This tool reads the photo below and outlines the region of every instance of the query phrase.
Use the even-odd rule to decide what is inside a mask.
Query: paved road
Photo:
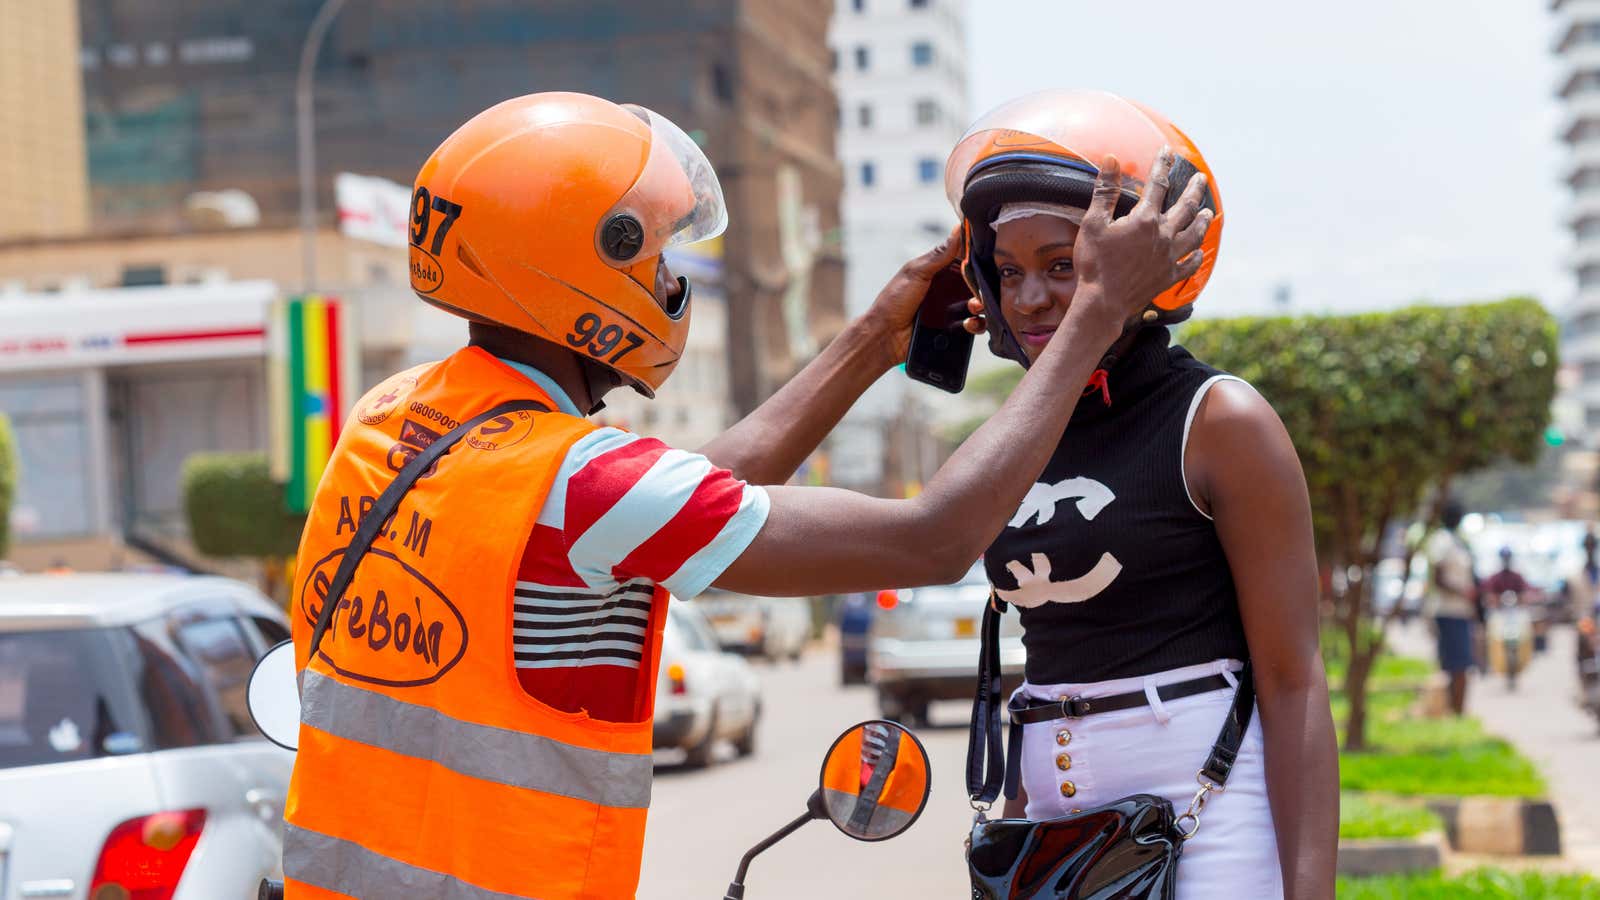
[[[838,686],[836,658],[824,650],[813,650],[799,664],[760,665],[765,711],[754,757],[736,761],[725,746],[725,760],[701,772],[682,769],[659,758],[648,826],[639,899],[644,900],[685,900],[721,898],[745,850],[804,811],[805,800],[817,786],[822,757],[837,735],[856,722],[877,716],[871,688]],[[916,730],[932,757],[933,787],[926,814],[902,836],[882,843],[861,843],[843,836],[828,821],[815,821],[756,859],[746,880],[749,900],[798,900],[826,896],[847,900],[857,897],[961,896],[965,890],[962,844],[972,816],[962,789],[967,709],[966,704],[935,705],[935,727]]]
[[[664,754],[660,757],[645,847],[640,900],[721,898],[744,850],[803,811],[804,800],[816,786],[822,755],[840,731],[877,713],[870,687],[839,688],[833,655],[814,649],[800,664],[760,665],[766,709],[754,758],[736,761],[727,747],[722,762],[701,772],[679,768]],[[956,703],[934,707],[939,726],[917,730],[932,757],[933,791],[926,814],[903,837],[866,845],[846,838],[825,821],[813,822],[754,861],[747,884],[749,900],[797,900],[818,897],[961,896],[965,885],[961,845],[971,818],[962,789],[967,705]],[[1595,722],[1574,705],[1575,671],[1571,630],[1556,631],[1549,652],[1532,663],[1514,694],[1497,678],[1475,680],[1469,700],[1473,713],[1541,765],[1561,815],[1567,862],[1600,873],[1600,735]],[[1395,635],[1398,651],[1424,653],[1431,644],[1426,632],[1415,626]]]
[[[1540,766],[1561,821],[1564,856],[1572,863],[1600,874],[1600,726],[1576,704],[1577,680],[1575,657],[1575,635],[1569,627],[1552,631],[1548,652],[1536,658],[1522,674],[1515,692],[1507,689],[1503,676],[1476,677],[1469,687],[1468,712],[1479,717],[1489,730],[1504,737]],[[1425,657],[1431,650],[1431,638],[1419,623],[1395,633],[1393,642],[1397,650]]]

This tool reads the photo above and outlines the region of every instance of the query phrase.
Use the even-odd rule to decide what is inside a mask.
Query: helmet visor
[[[714,169],[696,142],[666,117],[631,103],[623,107],[648,124],[651,132],[650,154],[637,180],[616,205],[600,220],[601,257],[619,269],[659,254],[668,247],[704,240],[720,235],[726,227],[728,218],[722,190]],[[631,217],[641,232],[620,246],[634,251],[618,258],[616,240],[607,241],[607,228],[617,228],[618,217]],[[632,228],[624,223],[624,231]]]
[[[1057,158],[1065,154],[1097,169],[1106,154],[1115,153],[1121,166],[1124,187],[1140,194],[1161,148],[1172,140],[1141,108],[1118,96],[1100,91],[1060,89],[1037,92],[1001,105],[976,121],[951,153],[946,166],[945,187],[948,200],[959,215],[962,195],[974,167],[1001,153],[1037,153]]]

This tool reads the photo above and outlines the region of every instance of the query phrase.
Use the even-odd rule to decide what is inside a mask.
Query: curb
[[[1425,804],[1444,821],[1448,841],[1453,849],[1461,853],[1511,856],[1561,856],[1560,828],[1553,805],[1548,800],[1477,796],[1428,799]]]
[[[1338,845],[1336,870],[1339,875],[1359,877],[1399,874],[1438,869],[1442,867],[1445,854],[1445,836],[1435,832],[1410,839],[1363,839],[1341,840]]]

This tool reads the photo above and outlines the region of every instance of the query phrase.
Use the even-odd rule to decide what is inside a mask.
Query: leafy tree
[[[214,557],[250,557],[263,561],[269,592],[276,596],[284,561],[296,553],[305,518],[286,509],[283,486],[272,480],[266,455],[259,453],[198,453],[186,460],[182,474],[184,505],[192,539],[200,552]]]
[[[1272,403],[1292,436],[1308,479],[1319,557],[1327,570],[1352,574],[1335,603],[1334,615],[1349,646],[1350,660],[1343,687],[1350,700],[1345,739],[1348,750],[1366,746],[1366,681],[1383,646],[1385,620],[1375,620],[1367,590],[1389,526],[1413,517],[1432,526],[1455,477],[1508,460],[1527,464],[1537,458],[1555,390],[1558,326],[1534,299],[1516,298],[1497,303],[1452,307],[1415,307],[1394,312],[1338,317],[1269,317],[1198,321],[1184,328],[1183,342],[1197,357],[1249,380]]]
[[[0,412],[0,560],[5,559],[9,551],[10,543],[10,511],[15,497],[19,471],[19,462],[13,433],[8,418]]]

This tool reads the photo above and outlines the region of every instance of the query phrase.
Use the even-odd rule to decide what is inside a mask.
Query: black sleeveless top
[[[1146,328],[1108,377],[1109,407],[1098,389],[1081,399],[1052,458],[1019,511],[984,555],[987,574],[1002,598],[1019,607],[1027,652],[1026,677],[1033,684],[1082,683],[1137,676],[1222,658],[1246,659],[1248,652],[1231,572],[1212,521],[1196,509],[1184,483],[1182,460],[1185,433],[1197,390],[1219,373],[1170,343],[1166,328]]]

